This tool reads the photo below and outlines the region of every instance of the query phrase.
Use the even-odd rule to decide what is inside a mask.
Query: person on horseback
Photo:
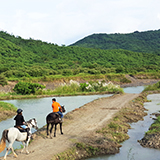
[[[22,109],[18,109],[17,112],[17,114],[14,119],[16,121],[15,124],[16,122],[15,127],[19,129],[20,129],[20,127],[26,131],[28,136],[30,135],[29,128],[25,125],[25,121],[23,115],[22,114],[23,110]]]
[[[55,98],[54,97],[52,100],[52,106],[53,112],[58,113],[61,117],[60,116],[59,120],[62,121],[63,116],[62,112],[59,111],[62,110],[61,106],[58,102],[57,103]]]

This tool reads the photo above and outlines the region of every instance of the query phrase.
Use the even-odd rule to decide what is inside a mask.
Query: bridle
[[[38,129],[37,125],[34,125],[38,123],[36,122],[35,118],[33,118],[33,119],[28,121],[27,123],[26,121],[27,125],[30,124],[33,128]],[[32,123],[33,120],[35,124]]]

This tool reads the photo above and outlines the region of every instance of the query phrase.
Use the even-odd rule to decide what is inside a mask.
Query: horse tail
[[[2,137],[0,143],[0,153],[5,149],[6,145],[6,140],[8,140],[8,130],[4,130],[2,134]]]

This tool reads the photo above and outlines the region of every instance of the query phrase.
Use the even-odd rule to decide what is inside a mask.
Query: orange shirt
[[[58,112],[59,110],[59,106],[61,108],[60,104],[57,102],[53,102],[52,104],[53,112]]]

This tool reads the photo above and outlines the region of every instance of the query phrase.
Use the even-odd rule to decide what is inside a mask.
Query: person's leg
[[[61,118],[63,118],[63,114],[59,111],[57,112],[60,114]]]
[[[27,127],[26,125],[21,125],[20,127],[24,129],[28,128]]]

